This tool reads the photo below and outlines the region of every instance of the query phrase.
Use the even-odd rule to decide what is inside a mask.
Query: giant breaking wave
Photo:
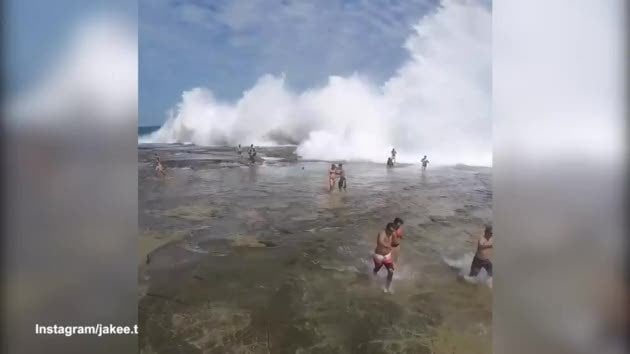
[[[298,144],[298,154],[304,158],[328,160],[364,160],[383,162],[392,147],[396,147],[400,162],[417,162],[422,155],[428,155],[433,164],[452,164],[491,165],[492,158],[491,123],[491,10],[479,2],[469,1],[445,0],[436,11],[422,18],[404,44],[409,56],[393,76],[381,85],[373,83],[356,73],[348,77],[331,76],[325,86],[296,93],[286,88],[284,76],[265,75],[235,103],[219,102],[207,88],[196,88],[184,92],[181,101],[161,128],[148,136],[140,137],[139,143],[163,143],[190,142],[200,145],[223,145],[250,144],[263,145]]]

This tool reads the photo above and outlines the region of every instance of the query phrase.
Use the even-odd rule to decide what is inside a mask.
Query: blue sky
[[[65,0],[45,1],[23,0],[9,0],[4,3],[5,14],[2,19],[6,21],[5,27],[6,50],[4,54],[6,69],[6,82],[8,94],[13,97],[36,86],[51,68],[52,62],[61,55],[65,43],[80,21],[94,15],[111,14],[123,15],[135,20],[137,16],[137,5],[135,1],[123,0]]]
[[[357,72],[379,83],[389,78],[407,57],[402,45],[420,18],[437,8],[438,0],[213,0],[139,0],[139,122],[141,126],[162,124],[166,118],[166,112],[180,101],[182,91],[201,86],[211,89],[219,100],[235,101],[264,74],[285,74],[289,86],[296,91],[323,85],[330,75],[346,75]]]

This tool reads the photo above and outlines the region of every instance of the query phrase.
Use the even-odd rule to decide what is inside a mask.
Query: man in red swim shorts
[[[392,240],[395,232],[393,223],[388,223],[385,229],[378,234],[377,239],[377,244],[373,255],[374,267],[373,274],[376,275],[383,265],[386,267],[388,274],[385,292],[390,292],[390,288],[394,272],[394,264],[391,252],[392,252]]]

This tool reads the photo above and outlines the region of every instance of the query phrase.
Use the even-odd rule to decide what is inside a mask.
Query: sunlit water
[[[348,188],[346,192],[327,191],[327,170],[330,163],[275,161],[250,167],[229,161],[232,151],[212,152],[213,156],[227,156],[225,161],[200,166],[186,167],[186,162],[171,163],[167,178],[156,178],[144,153],[139,156],[139,217],[141,249],[149,243],[166,243],[140,262],[140,348],[147,353],[447,353],[489,353],[491,333],[491,291],[485,286],[458,281],[459,270],[448,265],[467,263],[485,221],[491,220],[490,168],[472,167],[434,167],[422,172],[419,166],[404,166],[388,169],[383,165],[368,163],[347,163]],[[378,231],[396,216],[403,218],[405,234],[393,284],[394,295],[382,292],[386,272],[382,270],[377,279],[371,279],[371,256]],[[171,158],[185,161],[206,153],[171,152]]]

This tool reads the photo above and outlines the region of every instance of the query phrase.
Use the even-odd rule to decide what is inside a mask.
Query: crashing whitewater
[[[348,77],[331,76],[325,86],[294,93],[288,89],[283,76],[264,75],[235,102],[220,102],[207,88],[194,88],[183,93],[181,101],[171,112],[167,120],[159,130],[139,138],[139,143],[178,143],[191,142],[198,145],[275,145],[298,144],[298,154],[304,158],[330,160],[363,160],[384,162],[393,146],[398,152],[398,162],[418,162],[423,155],[428,155],[432,164],[462,164],[490,166],[492,162],[491,87],[491,13],[488,7],[477,1],[444,1],[436,11],[422,18],[404,44],[409,56],[393,76],[382,84],[371,82],[358,72]]]

